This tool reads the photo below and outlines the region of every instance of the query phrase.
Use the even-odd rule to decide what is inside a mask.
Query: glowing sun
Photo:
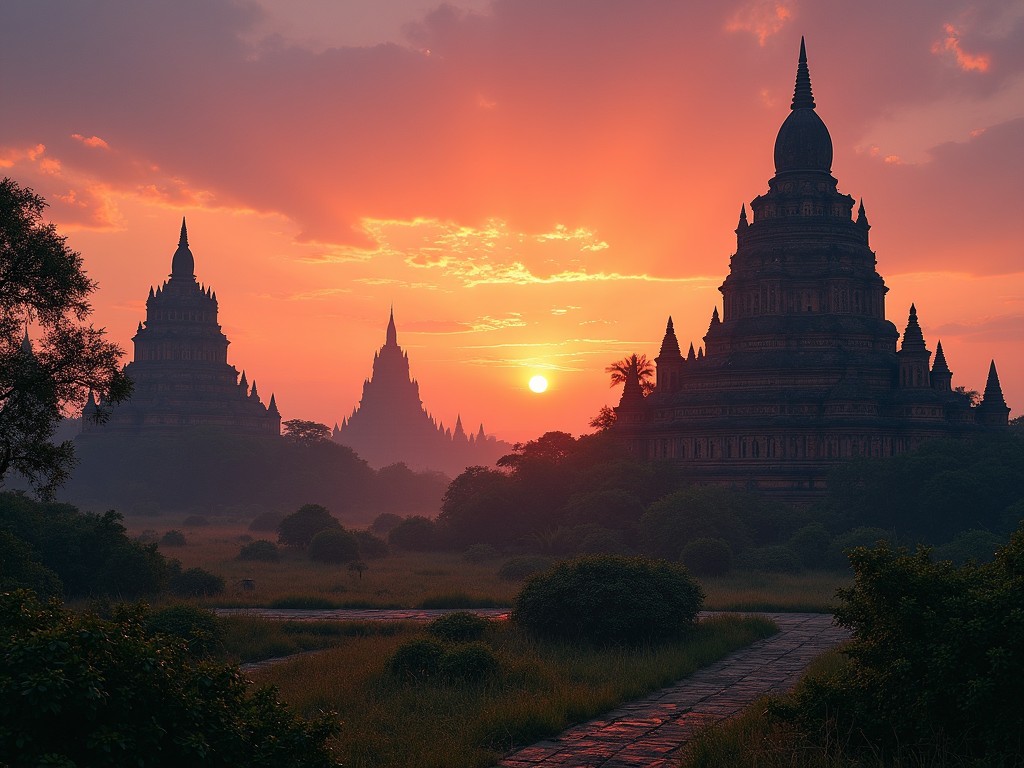
[[[535,393],[544,393],[548,387],[548,381],[543,375],[534,375],[529,381],[528,385],[530,390]]]

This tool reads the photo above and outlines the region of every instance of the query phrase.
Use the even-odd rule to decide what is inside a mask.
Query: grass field
[[[762,619],[719,617],[702,622],[695,634],[685,640],[648,647],[599,649],[530,640],[509,622],[494,622],[484,638],[500,661],[501,673],[482,682],[458,682],[434,678],[409,680],[387,674],[386,661],[401,643],[426,633],[422,627],[409,627],[393,634],[346,638],[338,647],[252,671],[253,682],[277,686],[279,697],[307,716],[323,710],[336,710],[343,727],[335,745],[342,764],[357,768],[440,768],[489,766],[517,746],[526,745],[681,678],[735,650],[774,632],[774,626]]]
[[[281,548],[282,556],[278,563],[247,562],[236,559],[241,548],[249,539],[277,539],[273,533],[249,531],[245,522],[188,528],[172,518],[128,518],[126,522],[132,536],[149,529],[161,534],[172,528],[184,532],[187,546],[161,548],[163,555],[180,560],[184,568],[201,567],[225,578],[225,593],[202,601],[204,605],[226,607],[478,607],[510,606],[522,583],[499,580],[497,573],[506,557],[478,563],[467,563],[459,553],[445,552],[420,553],[397,553],[382,559],[366,561],[367,570],[360,575],[344,566],[310,562],[303,553]],[[829,612],[836,588],[848,585],[851,577],[841,572],[806,572],[798,574],[780,574],[737,571],[725,576],[699,579],[707,595],[705,607],[710,610]],[[254,590],[242,590],[242,580],[251,580]]]

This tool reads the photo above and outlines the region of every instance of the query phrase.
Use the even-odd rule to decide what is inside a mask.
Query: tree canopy
[[[70,249],[54,226],[41,221],[46,202],[32,191],[7,178],[0,182],[0,484],[10,471],[23,475],[41,497],[49,497],[67,477],[75,460],[71,442],[54,445],[49,441],[62,417],[83,405],[90,392],[106,401],[120,401],[130,393],[130,385],[118,365],[123,350],[104,339],[104,331],[85,324],[92,310],[88,299],[97,287],[85,274],[80,254]]]

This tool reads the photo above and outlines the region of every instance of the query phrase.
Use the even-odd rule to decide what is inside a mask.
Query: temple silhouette
[[[334,427],[333,440],[351,448],[374,468],[402,462],[415,471],[429,469],[443,472],[453,477],[471,465],[489,465],[512,450],[513,446],[485,433],[483,423],[474,434],[466,434],[459,414],[453,428],[447,428],[432,417],[424,408],[420,398],[418,382],[411,377],[409,357],[398,344],[393,309],[387,326],[385,343],[374,356],[371,377],[364,381],[361,399],[349,417]]]
[[[151,287],[146,304],[146,321],[140,322],[134,338],[134,360],[125,366],[125,373],[135,384],[130,400],[117,405],[101,404],[110,415],[104,424],[83,417],[83,434],[121,434],[157,430],[171,431],[191,427],[215,427],[229,434],[276,437],[280,435],[281,418],[274,395],[266,406],[260,398],[255,379],[250,388],[246,375],[227,363],[228,340],[218,323],[218,300],[215,292],[199,283],[195,275],[195,259],[189,247],[185,221],[183,217],[178,246],[173,255],[169,279],[155,289]],[[93,416],[100,405],[91,394],[82,415]]]
[[[657,358],[655,390],[645,398],[635,365],[626,378],[613,432],[639,457],[679,461],[700,480],[748,484],[796,497],[821,491],[829,468],[853,457],[890,456],[906,452],[928,439],[967,436],[1007,426],[1008,413],[993,360],[982,399],[975,407],[969,396],[952,388],[952,374],[939,341],[933,353],[927,348],[915,305],[911,305],[900,345],[898,328],[884,316],[886,287],[868,243],[869,224],[862,201],[854,214],[854,197],[840,193],[831,171],[833,148],[828,128],[815,111],[805,47],[802,39],[791,111],[778,132],[774,149],[775,173],[766,192],[751,201],[751,219],[742,205],[729,272],[721,286],[722,314],[715,306],[702,346],[682,354],[670,316]]]

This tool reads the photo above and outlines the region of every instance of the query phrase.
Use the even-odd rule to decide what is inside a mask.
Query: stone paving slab
[[[814,658],[849,639],[849,631],[833,626],[830,614],[759,614],[772,619],[779,627],[779,633],[736,652],[677,683],[587,722],[572,727],[561,734],[507,755],[497,766],[503,768],[666,768],[677,765],[681,750],[696,733],[709,725],[736,714],[764,694],[789,690]]]

